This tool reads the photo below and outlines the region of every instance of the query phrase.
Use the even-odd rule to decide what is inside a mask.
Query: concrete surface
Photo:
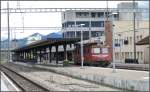
[[[66,76],[50,72],[46,71],[36,71],[34,72],[19,72],[22,74],[28,78],[29,78],[35,81],[35,82],[39,82],[41,85],[41,82],[43,86],[45,86],[50,87],[48,88],[52,91],[122,91],[122,90],[110,87],[105,86],[92,83],[81,80],[76,79]]]
[[[120,69],[116,69],[116,73],[113,73],[113,69],[110,68],[94,67],[85,66],[84,68],[78,67],[56,67],[44,66],[36,64],[35,65],[31,65],[24,63],[20,63],[16,62],[16,64],[20,64],[26,66],[35,67],[52,71],[58,73],[73,77],[82,79],[92,81],[98,83],[107,85],[119,88],[131,90],[138,91],[149,91],[149,72],[144,71],[128,70]]]
[[[83,80],[78,79],[63,75],[59,74],[44,70],[37,69],[33,69],[28,67],[23,67],[22,65],[18,65],[10,63],[8,63],[4,66],[11,68],[9,69],[17,71],[20,74],[29,79],[41,85],[46,88],[47,88],[51,91],[122,91],[124,90],[112,87],[102,85],[94,83],[93,83]]]
[[[19,88],[16,87],[14,83],[13,85],[13,83],[2,71],[1,73],[1,90],[0,91],[20,91]]]

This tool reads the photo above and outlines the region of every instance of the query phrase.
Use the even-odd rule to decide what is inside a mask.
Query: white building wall
[[[93,12],[106,12],[102,10],[99,10],[95,11],[97,10],[92,11],[88,10],[89,11],[85,10],[84,11],[82,10],[83,11],[79,10],[74,11],[72,10],[67,10],[69,11],[62,12],[62,23],[66,22],[67,21],[91,21],[89,20],[94,21],[103,21],[104,19],[104,17],[99,18],[97,17],[98,18],[94,17],[96,18],[88,17],[90,16],[84,17],[76,18],[76,12],[90,12],[88,13]],[[64,13],[65,15],[65,20],[64,17]]]

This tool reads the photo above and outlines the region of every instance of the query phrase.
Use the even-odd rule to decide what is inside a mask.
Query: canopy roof
[[[39,47],[48,46],[46,47],[51,46],[63,45],[68,44],[73,44],[80,41],[80,38],[49,38],[46,40],[42,40],[34,42],[23,47],[12,50],[13,51],[20,51],[27,50]]]
[[[148,45],[149,43],[149,36],[146,37],[136,43],[136,45]]]

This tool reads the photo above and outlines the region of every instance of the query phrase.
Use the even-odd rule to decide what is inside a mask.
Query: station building
[[[106,8],[103,10],[92,10],[94,11],[88,10],[70,10],[63,12],[62,13],[62,24],[63,38],[80,38],[81,36],[81,31],[83,31],[83,38],[99,38],[100,41],[104,44],[106,44],[112,46],[112,31],[114,31],[113,38],[114,36],[115,45],[119,43],[119,47],[115,46],[114,50],[115,60],[121,63],[125,63],[125,59],[129,58],[133,59],[134,56],[133,51],[134,46],[133,39],[133,33],[134,35],[133,26],[133,11],[131,10],[127,10],[131,13],[124,12],[118,12],[118,13],[114,15],[114,20],[112,21],[113,20],[106,21],[107,16],[113,12],[109,9],[108,13]],[[49,59],[59,61],[65,60],[65,58],[58,58],[60,57],[67,57],[71,56],[73,57],[73,53],[72,52],[74,49],[74,45],[72,45],[63,44],[60,41],[59,47],[56,43],[57,46],[49,47],[51,48],[45,47],[44,46],[44,51],[39,45],[38,49],[35,49],[36,54],[35,57],[39,57],[38,60],[40,62],[44,60],[50,61]],[[148,36],[149,25],[149,21],[145,21],[139,20],[141,21],[137,21],[136,26],[136,42],[137,42],[147,36]],[[148,46],[146,45],[139,45],[141,46],[136,46],[137,60],[138,58],[139,63],[148,63],[147,52]],[[24,57],[24,59],[32,58],[36,59],[32,56],[32,51],[26,52],[28,51],[22,51],[24,52],[19,52],[19,55]],[[127,7],[132,8],[132,3],[122,3],[118,5],[118,10],[121,9],[121,11],[124,11],[123,8]],[[142,14],[138,12],[134,15],[139,16],[135,18],[141,19],[142,15]],[[46,53],[42,55],[44,55],[45,59],[44,59],[39,55],[42,53]],[[65,56],[60,56],[64,54],[65,52]],[[47,44],[47,46],[48,46],[52,44]],[[73,61],[71,57],[70,58],[70,60]],[[115,26],[112,26],[112,22],[113,24]],[[63,45],[65,45],[65,50]],[[136,7],[138,7],[137,4]],[[83,25],[80,24],[85,24]],[[57,53],[60,52],[59,54]]]

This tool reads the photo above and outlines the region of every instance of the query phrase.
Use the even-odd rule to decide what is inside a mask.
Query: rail
[[[17,87],[21,89],[23,91],[43,91],[41,92],[45,91],[43,92],[48,91],[50,91],[48,89],[40,85],[25,77],[15,71],[10,69],[7,67],[3,65],[0,65],[3,67],[1,68],[5,75],[9,77],[7,78],[9,78],[15,83]]]

